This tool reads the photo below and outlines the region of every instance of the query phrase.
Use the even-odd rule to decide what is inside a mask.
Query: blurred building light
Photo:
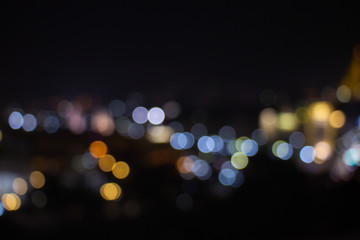
[[[173,119],[179,116],[181,112],[181,108],[179,104],[180,103],[178,103],[174,101],[170,101],[166,103],[165,103],[163,107],[164,112],[167,119]]]
[[[148,110],[144,107],[140,107],[142,106],[135,108],[132,113],[132,117],[135,122],[139,124],[143,124],[147,122],[148,118]]]
[[[100,158],[99,159],[98,164],[100,169],[105,172],[109,172],[112,171],[116,161],[114,157],[112,155],[108,154],[107,154]]]
[[[223,126],[219,131],[219,136],[223,138],[223,139],[232,140],[230,139],[235,139],[236,137],[236,132],[234,128],[230,126]],[[205,136],[207,134],[206,132]]]
[[[242,152],[237,152],[233,154],[231,158],[231,163],[234,168],[239,169],[244,169],[248,164],[248,158],[246,154]]]
[[[279,130],[286,131],[294,131],[297,127],[297,123],[296,118],[294,113],[288,112],[282,112],[278,114],[277,121],[277,127]]]
[[[258,145],[263,145],[267,143],[268,139],[268,135],[266,131],[260,128],[255,130],[254,130],[251,136],[252,139],[257,142]]]
[[[309,118],[308,109],[306,107],[300,106],[302,107],[298,107],[295,111],[295,113],[296,121],[300,124],[304,124],[308,122]]]
[[[100,141],[95,141],[90,144],[89,150],[92,156],[96,158],[100,158],[104,156],[107,152],[108,149],[106,144],[104,142]]]
[[[32,186],[37,189],[38,189],[42,188],[45,184],[45,176],[39,171],[35,171],[31,172],[29,179],[30,181],[31,186]]]
[[[48,115],[44,120],[43,125],[43,127],[47,133],[56,133],[60,127],[60,123],[57,117],[52,115]]]
[[[261,111],[259,117],[259,124],[260,128],[264,129],[267,133],[270,136],[274,134],[276,130],[277,120],[277,114],[275,110],[271,108],[266,108]]]
[[[24,121],[22,127],[26,132],[30,132],[34,130],[37,126],[37,120],[34,115],[30,114],[25,114],[24,117]]]
[[[128,136],[133,139],[139,139],[143,137],[145,132],[145,129],[143,125],[141,124],[135,123],[131,123],[128,128]]]
[[[155,143],[167,143],[169,142],[171,137],[174,132],[172,128],[167,126],[149,126],[147,132],[147,138],[150,142]]]
[[[296,149],[300,149],[305,143],[305,137],[303,133],[301,132],[296,132],[298,131],[291,133],[289,137],[289,142],[292,146],[292,147]]]
[[[329,143],[325,141],[321,141],[317,143],[316,143],[314,147],[315,151],[315,154],[316,158],[314,160],[315,163],[320,164],[324,163],[332,154],[332,149]]]
[[[304,163],[309,163],[313,162],[316,156],[315,151],[315,149],[311,146],[304,146],[300,151],[300,153],[299,153],[301,161],[306,162]]]
[[[351,90],[345,85],[340,86],[337,90],[336,93],[337,98],[340,102],[345,103],[349,102],[351,99]]]
[[[4,208],[5,209],[8,211],[15,211],[19,209],[21,204],[21,201],[19,197],[14,193],[7,193],[2,195],[1,201]]]
[[[164,121],[165,117],[165,113],[164,112],[161,108],[157,107],[154,107],[150,109],[147,115],[149,122],[155,125],[159,125],[160,124]]]
[[[101,186],[100,191],[101,196],[106,200],[111,201],[115,200],[119,198],[122,192],[122,191],[119,185],[113,182],[109,182],[111,183],[106,183]]]
[[[9,115],[8,122],[11,128],[17,130],[15,129],[19,129],[23,126],[24,120],[23,115],[19,112],[15,111],[13,112]]]
[[[332,111],[332,106],[327,102],[324,101],[320,102],[316,102],[311,104],[308,109],[308,113],[311,119],[317,122],[319,122],[323,123],[327,122],[330,115]]]
[[[112,135],[115,129],[115,125],[113,119],[108,113],[104,112],[99,112],[94,114],[91,119],[91,126],[93,130],[94,131],[99,133],[104,136],[108,136]]]
[[[120,161],[118,162],[116,162],[112,169],[112,172],[115,177],[119,179],[123,179],[127,177],[128,176],[130,172],[130,168],[128,164],[126,162]]]
[[[339,128],[343,127],[346,121],[346,117],[343,111],[339,110],[338,110],[331,112],[329,119],[330,126],[332,126],[334,128]]]
[[[19,195],[23,195],[27,192],[28,188],[28,185],[26,181],[22,178],[15,178],[13,181],[12,186],[15,193]]]
[[[116,100],[111,101],[109,105],[109,110],[110,114],[114,117],[118,117],[122,116],[125,112],[126,110],[126,106],[124,102],[120,100],[114,99]]]

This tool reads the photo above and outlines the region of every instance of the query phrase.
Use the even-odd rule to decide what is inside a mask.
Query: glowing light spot
[[[287,160],[290,159],[293,153],[293,149],[291,145],[285,142],[281,143],[280,143],[276,149],[276,156],[283,160]]]
[[[154,124],[155,125],[161,124],[164,120],[165,119],[165,115],[164,111],[160,108],[158,107],[154,107],[149,110],[147,117],[150,123]]]
[[[23,115],[20,113],[16,111],[13,112],[9,115],[8,122],[11,128],[17,130],[15,129],[19,129],[23,126],[24,120]]]
[[[194,164],[192,169],[192,173],[196,176],[201,180],[206,180],[210,178],[212,173],[211,168],[207,162],[201,159],[198,159],[194,161]]]
[[[215,146],[215,142],[214,141],[211,137],[207,136],[202,136],[198,141],[197,145],[199,150],[204,153],[208,153],[212,152]]]
[[[285,143],[285,142],[281,140],[277,140],[279,141],[274,142],[272,146],[272,151],[273,155],[278,157],[277,154],[277,149],[280,144]]]
[[[234,128],[230,126],[223,126],[219,131],[219,136],[223,138],[224,139],[229,139],[227,140],[235,139],[236,135],[236,132]]]
[[[25,131],[30,132],[34,130],[37,126],[37,120],[34,115],[30,114],[25,114],[24,117],[24,122],[22,126],[22,127]]]
[[[236,174],[234,170],[227,168],[225,168],[221,170],[218,176],[218,178],[221,184],[223,184],[225,186],[229,186],[233,184],[235,182],[236,178]]]
[[[100,158],[104,156],[107,152],[108,149],[106,144],[104,142],[100,141],[95,141],[91,143],[89,149],[91,155],[96,158]]]
[[[19,209],[21,204],[21,201],[19,197],[14,193],[6,193],[8,194],[3,194],[2,199],[2,204],[4,208],[8,211],[15,211]]]
[[[330,115],[332,111],[332,106],[327,102],[315,102],[309,106],[308,112],[310,116],[310,118],[318,122],[327,122]]]
[[[244,141],[249,140],[249,138],[245,136],[243,136],[239,138],[235,141],[235,146],[237,150],[238,151],[242,151],[241,148],[242,145]]]
[[[300,151],[300,158],[303,162],[308,163],[309,163],[313,162],[316,156],[315,151],[315,149],[311,146],[304,146]]]
[[[82,164],[85,169],[92,169],[96,167],[98,163],[98,159],[94,157],[91,153],[87,152],[85,153],[81,156],[81,160]]]
[[[45,184],[45,176],[39,171],[34,171],[30,174],[29,181],[30,179],[30,183],[34,188],[38,189],[42,188]]]
[[[340,128],[344,126],[346,119],[345,114],[340,110],[336,110],[330,114],[329,122],[332,127],[336,128]]]
[[[112,117],[106,112],[98,112],[100,113],[96,113],[91,119],[91,126],[93,130],[99,133],[104,136],[109,136],[114,133],[115,128],[115,124]]]
[[[241,145],[241,151],[247,155],[248,156],[253,156],[257,153],[258,149],[258,145],[257,144],[254,140],[248,139],[244,141]]]
[[[252,139],[256,141],[258,145],[263,145],[267,143],[268,139],[268,135],[265,130],[261,129],[256,129],[252,134]]]
[[[345,103],[349,102],[351,98],[351,91],[348,86],[343,85],[341,86],[340,86],[337,90],[336,94],[337,98],[340,102]]]
[[[124,136],[127,136],[128,130],[131,124],[131,121],[126,117],[120,117],[115,120],[116,131],[120,134]]]
[[[174,118],[178,117],[181,111],[181,107],[180,106],[177,102],[173,101],[172,101],[165,103],[163,107],[166,117],[166,118],[170,119],[174,119]]]
[[[19,195],[23,195],[27,192],[28,188],[28,184],[26,182],[23,178],[15,178],[13,181],[12,186],[14,190],[14,192],[18,194]]]
[[[119,185],[113,182],[109,182],[111,183],[106,183],[101,186],[100,191],[101,196],[106,200],[110,201],[115,200],[119,198],[122,192],[122,191]]]
[[[304,145],[305,141],[305,137],[303,133],[299,132],[294,132],[290,135],[289,140],[289,142],[292,146],[293,148],[298,149],[302,147]]]
[[[123,179],[127,177],[128,176],[130,172],[130,168],[128,164],[126,162],[120,161],[118,162],[116,162],[112,170],[113,175],[117,178],[119,179]]]
[[[346,164],[350,166],[355,166],[359,163],[360,159],[360,156],[359,149],[353,148],[349,148],[345,153],[343,159]]]
[[[43,123],[43,126],[46,132],[51,134],[52,133],[56,133],[58,130],[60,126],[60,124],[58,118],[54,116],[50,115],[46,117]]]
[[[190,156],[182,156],[177,160],[176,165],[177,169],[180,173],[185,174],[192,172],[194,164],[194,161],[192,157]]]
[[[115,165],[116,160],[115,159],[112,155],[107,154],[100,158],[98,163],[99,167],[102,171],[107,172],[111,171]]]
[[[142,124],[147,122],[148,118],[148,110],[144,107],[138,107],[134,109],[132,115],[133,120],[137,123]]]
[[[129,126],[128,131],[128,136],[133,139],[139,139],[143,137],[145,133],[145,129],[143,125],[137,123],[133,123]]]
[[[283,113],[279,113],[277,120],[277,126],[279,130],[286,131],[292,131],[296,129],[297,127],[297,123],[296,118],[294,113],[288,112],[281,112]]]
[[[330,157],[332,153],[332,149],[329,143],[325,142],[326,141],[321,141],[316,144],[314,148],[315,148],[315,153],[316,157],[315,162],[320,164],[322,163]],[[321,161],[317,161],[317,159],[320,160]]]
[[[264,129],[267,133],[272,132],[275,130],[277,121],[277,114],[275,110],[271,108],[266,108],[260,112],[259,118],[259,122],[260,128]]]
[[[222,138],[220,136],[214,135],[215,136],[211,136],[211,137],[214,142],[214,146],[212,150],[214,152],[221,152],[224,147],[224,142]]]
[[[120,100],[113,100],[109,105],[109,112],[113,115],[111,116],[117,117],[122,116],[125,112],[126,110],[126,106],[124,102]]]
[[[5,211],[5,210],[0,200],[0,216],[2,216]]]
[[[152,127],[148,127],[148,131],[147,138],[150,142],[155,143],[168,143],[173,133],[173,129],[167,126],[150,126]]]
[[[308,109],[305,107],[298,107],[295,111],[295,116],[298,123],[303,124],[307,123],[309,118]]]
[[[231,163],[234,168],[239,169],[244,169],[248,164],[248,158],[245,153],[241,152],[237,152],[233,154],[231,158]]]

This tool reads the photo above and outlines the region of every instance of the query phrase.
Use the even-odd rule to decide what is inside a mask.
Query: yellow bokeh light
[[[167,126],[151,126],[148,130],[147,138],[150,142],[155,143],[168,143],[170,140],[171,136],[174,132],[172,128]]]
[[[101,170],[105,171],[103,172],[108,172],[112,170],[114,166],[116,161],[114,157],[112,155],[108,154],[106,154],[106,155],[100,158],[98,163]]]
[[[343,86],[340,86],[337,90],[336,94],[337,98],[340,102],[345,103],[349,102],[351,98],[351,90],[345,85],[341,85]]]
[[[308,121],[308,111],[306,107],[298,107],[295,111],[295,116],[298,123],[303,124],[307,123]]]
[[[340,110],[335,110],[337,111],[332,112],[330,116],[329,121],[330,125],[335,128],[340,128],[344,126],[346,119],[346,117],[344,113]]]
[[[100,158],[104,156],[107,152],[108,149],[106,144],[104,142],[100,141],[95,141],[90,144],[89,150],[92,156],[96,158]]]
[[[27,192],[28,188],[28,184],[26,182],[23,178],[15,178],[12,184],[12,186],[16,194],[17,193],[19,195],[23,195]]]
[[[115,183],[111,182],[112,183],[106,183],[101,186],[100,191],[101,196],[106,200],[110,201],[118,199],[120,196],[122,191],[119,185]]]
[[[297,127],[297,123],[295,114],[290,112],[281,112],[283,113],[279,113],[277,120],[277,126],[279,130],[286,131],[292,131],[296,129]]]
[[[121,161],[118,162],[117,161],[113,167],[112,172],[115,177],[119,179],[123,179],[127,177],[129,175],[130,169],[129,165],[125,162]]]
[[[15,211],[19,209],[21,204],[21,201],[19,197],[14,193],[10,193],[6,194],[3,194],[2,199],[2,204],[5,209],[9,211]]]
[[[315,155],[318,160],[315,159],[314,161],[317,163],[322,163],[328,159],[331,155],[332,153],[332,149],[329,143],[324,141],[319,141],[314,147],[315,151]]]
[[[309,110],[308,112],[310,116],[310,118],[318,122],[327,122],[328,119],[332,111],[332,106],[327,102],[324,101],[320,102],[316,102],[312,104],[309,106]]]
[[[38,189],[42,188],[45,184],[45,178],[43,174],[39,171],[33,171],[30,175],[30,183],[34,188]]]
[[[242,145],[244,141],[248,140],[249,138],[245,136],[243,136],[241,137],[237,139],[236,139],[235,143],[235,147],[237,151],[242,151],[241,149],[241,145]]]
[[[231,158],[231,164],[232,164],[234,168],[239,169],[244,169],[248,164],[248,159],[247,155],[242,152],[237,152],[233,154]]]

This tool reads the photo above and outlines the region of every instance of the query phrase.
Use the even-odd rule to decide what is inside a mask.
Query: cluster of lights
[[[99,168],[104,172],[112,172],[113,176],[118,179],[124,179],[129,175],[130,171],[130,167],[126,162],[122,161],[117,161],[112,155],[108,154],[108,147],[104,142],[100,141],[95,141],[90,144],[89,148],[89,152],[93,158],[98,160],[92,161],[98,164]],[[109,183],[105,183],[101,186],[100,191],[101,196],[106,200],[114,200],[118,199],[121,195],[122,191],[121,187],[115,182],[111,182]]]
[[[17,211],[21,206],[26,194],[30,192],[31,196],[32,203],[37,207],[41,208],[45,206],[47,201],[46,194],[40,190],[45,184],[45,178],[43,174],[39,171],[34,171],[29,174],[27,179],[16,175],[12,173],[5,172],[1,173],[0,186],[0,216],[4,214],[5,211]]]
[[[11,109],[8,118],[8,123],[11,129],[29,132],[42,129],[51,134],[55,133],[60,129],[68,129],[74,134],[80,134],[86,131],[93,131],[105,137],[111,136],[115,131],[122,136],[137,140],[144,137],[152,143],[169,143],[173,149],[184,151],[184,155],[177,160],[176,167],[181,177],[186,180],[196,178],[203,182],[215,175],[220,185],[238,188],[244,183],[244,169],[251,164],[251,160],[259,151],[261,146],[268,144],[270,157],[283,160],[298,159],[311,172],[316,171],[322,166],[329,165],[334,155],[337,160],[332,169],[333,180],[339,178],[344,179],[360,165],[360,137],[355,141],[353,135],[360,136],[355,130],[337,139],[337,131],[346,124],[346,116],[343,111],[335,109],[332,103],[328,101],[318,101],[305,106],[298,107],[293,111],[278,111],[271,107],[276,101],[276,96],[273,91],[268,89],[260,93],[260,101],[267,107],[259,113],[259,128],[252,132],[251,137],[243,136],[238,137],[234,128],[228,125],[221,127],[216,134],[210,134],[207,125],[196,121],[187,132],[181,123],[173,120],[179,116],[181,111],[180,105],[174,101],[167,102],[161,107],[146,108],[134,100],[122,101],[117,99],[110,102],[107,108],[98,108],[91,113],[92,100],[90,96],[84,95],[73,101],[63,100],[58,102],[56,111],[40,111],[36,114],[26,113],[20,108]],[[81,168],[89,170],[97,167],[105,173],[111,172],[116,179],[124,179],[129,175],[130,169],[128,164],[123,161],[117,161],[108,151],[107,145],[101,141],[93,141],[89,147],[89,151],[84,153],[80,158]],[[0,209],[15,210],[19,208],[21,203],[21,189],[13,187],[13,192],[3,193]],[[100,195],[106,200],[117,200],[122,194],[122,188],[115,182],[103,182],[99,188]],[[348,103],[352,99],[353,88],[342,84],[336,91],[336,98],[339,104]],[[183,210],[191,208],[192,197],[185,193],[178,196],[177,203],[178,207]],[[40,188],[36,181],[30,179],[31,185],[35,188]],[[78,170],[78,162],[74,160],[73,167]],[[3,137],[0,131],[0,142]],[[188,202],[184,206],[181,202]]]

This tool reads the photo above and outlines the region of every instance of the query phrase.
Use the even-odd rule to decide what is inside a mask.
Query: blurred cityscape
[[[289,65],[280,70],[293,75],[293,79],[274,80],[269,66],[266,58],[259,59],[266,71],[261,74],[245,69],[245,80],[228,80],[235,72],[215,75],[214,71],[223,71],[231,67],[223,66],[205,73],[205,63],[212,65],[206,60],[200,71],[189,74],[206,80],[194,81],[190,78],[183,80],[180,73],[175,79],[164,81],[174,69],[168,68],[158,80],[130,80],[105,80],[115,77],[111,74],[99,77],[92,69],[97,67],[85,59],[100,56],[101,48],[90,54],[80,51],[81,58],[68,59],[69,63],[49,62],[41,58],[48,55],[62,56],[60,46],[64,46],[65,51],[75,51],[89,33],[77,28],[80,23],[72,18],[64,23],[57,18],[66,12],[73,17],[79,13],[75,11],[30,9],[21,11],[21,21],[11,17],[14,10],[3,10],[2,32],[11,35],[2,41],[2,53],[11,60],[2,59],[1,87],[4,93],[0,100],[0,230],[15,236],[35,236],[66,237],[68,232],[74,232],[80,236],[100,236],[137,237],[152,236],[180,239],[195,237],[201,239],[230,237],[235,234],[257,238],[326,239],[359,239],[360,230],[356,221],[360,175],[357,169],[360,164],[360,41],[353,36],[341,56],[342,66],[334,69],[322,67],[332,74],[330,80],[320,78],[316,69],[305,69],[308,80],[299,80],[305,77]],[[159,46],[153,42],[147,46],[140,41],[130,46],[142,48],[139,52],[125,52],[133,57],[121,68],[137,69],[144,69],[143,61],[150,60],[146,49]],[[71,76],[71,68],[54,77],[51,72],[59,66],[68,68],[80,59],[91,74],[82,77],[80,71]],[[57,46],[49,48],[46,38],[53,39],[47,31],[53,27],[60,31]],[[91,22],[91,29],[97,29],[95,34],[115,31],[126,32],[112,25],[107,28],[100,23],[94,27]],[[246,56],[271,55],[272,48],[263,53],[245,46]],[[224,65],[236,58],[231,53],[231,47],[215,57],[223,56]],[[121,22],[123,14],[101,10],[96,19],[110,15],[111,21],[120,15]],[[166,50],[154,50],[157,62],[166,63]],[[223,26],[226,13],[221,13],[216,33],[230,30]],[[37,63],[45,66],[50,73],[39,74]],[[96,46],[103,36],[94,37],[88,46]],[[179,51],[189,47],[194,52],[199,46],[197,42],[194,47],[184,44]],[[150,34],[163,37],[173,30],[160,34],[151,29]],[[91,19],[93,11],[87,11],[80,16]],[[17,52],[15,61],[9,49],[22,49]],[[153,70],[143,73],[136,72],[136,77],[142,77]],[[35,80],[36,76],[46,79],[52,75],[53,80]],[[30,37],[40,40],[40,45],[34,44]],[[322,52],[332,51],[324,43]],[[305,60],[307,56],[301,60],[289,59],[294,64]],[[156,68],[155,63],[149,62],[147,68]],[[258,40],[263,34],[254,33],[253,37]],[[140,32],[135,24],[127,27]],[[233,25],[239,26],[239,19],[233,19]],[[31,20],[28,26],[24,23],[29,15]],[[230,39],[233,30],[223,36]],[[258,64],[257,59],[250,59],[251,64]],[[260,76],[264,78],[260,81],[252,80]],[[10,44],[12,38],[17,38],[16,43]],[[310,19],[307,26],[317,21]],[[194,65],[200,58],[194,56]],[[69,44],[68,35],[74,38]],[[140,23],[148,18],[142,16]],[[44,18],[52,24],[43,23]],[[192,25],[192,20],[183,21]],[[32,47],[23,47],[28,42]],[[175,64],[182,65],[181,60]],[[28,37],[21,39],[22,34]]]

